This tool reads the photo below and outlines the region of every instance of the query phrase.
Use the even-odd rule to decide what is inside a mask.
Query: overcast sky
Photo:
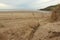
[[[39,9],[44,8],[48,6],[53,5],[60,3],[60,0],[0,0],[0,9]]]

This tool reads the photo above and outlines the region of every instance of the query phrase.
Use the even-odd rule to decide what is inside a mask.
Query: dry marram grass
[[[56,40],[56,39],[60,40],[60,36],[58,36],[60,33],[60,22],[52,23],[50,23],[46,20],[50,19],[48,18],[51,17],[51,14],[47,13],[39,12],[3,12],[1,13],[0,14],[0,40]],[[32,14],[33,13],[35,14]],[[52,19],[53,19],[53,18],[52,17]],[[55,19],[54,18],[54,20],[55,20]],[[57,26],[58,26],[58,27],[57,28]]]

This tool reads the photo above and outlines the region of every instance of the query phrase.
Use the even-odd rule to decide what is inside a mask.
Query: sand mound
[[[39,27],[37,31],[35,32],[33,37],[32,40],[60,40],[60,22],[55,22],[57,23],[49,23],[43,26]]]

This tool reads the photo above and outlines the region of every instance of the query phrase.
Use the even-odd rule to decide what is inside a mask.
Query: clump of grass
[[[55,7],[52,11],[51,17],[50,18],[50,22],[54,22],[60,20],[59,16],[60,18],[60,6]]]

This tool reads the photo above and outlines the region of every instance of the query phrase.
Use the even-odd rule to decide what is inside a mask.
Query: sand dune
[[[0,12],[0,40],[60,40],[60,22],[55,22],[51,23],[50,24],[49,19],[51,15],[51,13],[47,12],[49,13],[39,12]]]

